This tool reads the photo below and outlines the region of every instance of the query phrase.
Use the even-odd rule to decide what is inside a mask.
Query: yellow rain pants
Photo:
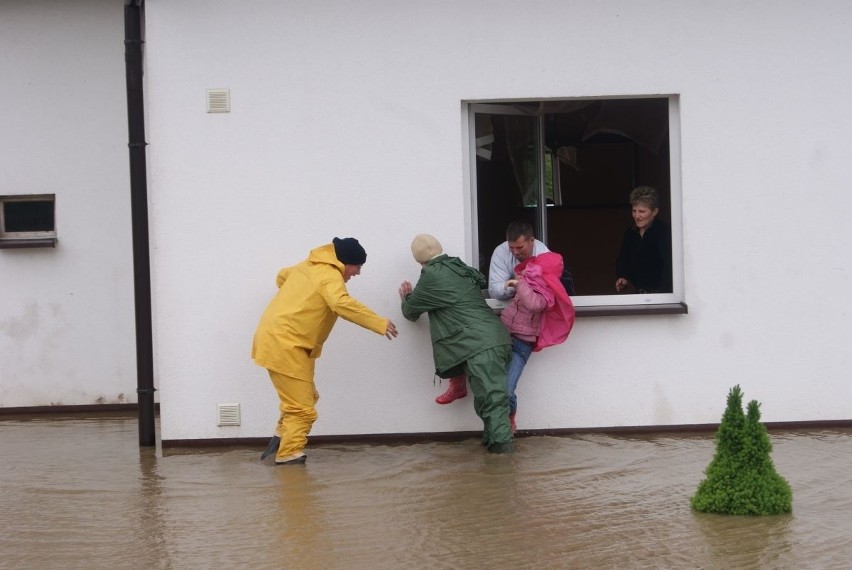
[[[271,381],[278,394],[280,401],[280,416],[275,432],[280,438],[279,448],[276,455],[276,461],[285,461],[301,454],[307,443],[307,436],[318,416],[315,405],[319,398],[313,379],[299,379],[268,370]]]

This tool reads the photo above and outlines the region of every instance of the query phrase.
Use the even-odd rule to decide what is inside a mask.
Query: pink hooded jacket
[[[519,276],[515,289],[515,294],[510,304],[500,313],[500,318],[510,334],[526,342],[535,342],[540,334],[541,328],[541,318],[548,305],[547,298],[528,283],[526,278]]]
[[[529,286],[546,299],[547,307],[541,315],[539,335],[533,350],[537,352],[545,348],[564,342],[572,329],[575,318],[575,310],[572,302],[560,280],[563,270],[563,260],[560,254],[553,252],[547,252],[537,256],[529,257],[514,268],[517,276],[523,271],[523,278]]]

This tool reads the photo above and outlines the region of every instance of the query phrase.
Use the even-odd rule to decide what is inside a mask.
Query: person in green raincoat
[[[507,369],[511,348],[511,340],[505,327],[487,304],[481,290],[487,287],[485,276],[456,257],[445,255],[436,237],[426,234],[418,234],[412,242],[411,249],[415,260],[422,265],[420,277],[415,287],[405,280],[399,288],[402,312],[406,320],[415,321],[424,313],[428,313],[436,374],[442,378],[450,378],[462,374],[466,375],[474,395],[474,409],[484,423],[483,442],[491,453],[511,453],[513,449],[513,435],[510,427],[507,388]]]
[[[315,406],[319,396],[314,383],[315,364],[338,316],[390,339],[398,335],[393,321],[380,316],[348,294],[345,284],[352,277],[357,276],[366,260],[366,252],[356,238],[335,238],[333,242],[311,250],[307,259],[278,273],[276,283],[279,289],[264,311],[254,336],[251,356],[255,363],[267,369],[280,400],[280,415],[275,432],[261,458],[274,454],[276,465],[303,464],[306,458],[303,450],[307,443],[307,436],[317,417]]]

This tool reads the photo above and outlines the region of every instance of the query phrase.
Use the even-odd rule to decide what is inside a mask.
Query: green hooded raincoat
[[[456,369],[472,356],[484,350],[502,345],[511,346],[511,339],[504,326],[486,303],[481,290],[487,287],[487,280],[480,272],[464,263],[458,258],[443,254],[427,262],[422,269],[420,278],[412,293],[402,302],[402,312],[406,319],[415,322],[424,311],[428,313],[436,372],[440,377],[447,378],[459,373]]]

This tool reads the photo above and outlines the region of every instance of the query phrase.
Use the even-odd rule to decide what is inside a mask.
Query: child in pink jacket
[[[508,371],[507,390],[509,395],[510,421],[513,431],[516,427],[517,398],[515,392],[519,379],[532,352],[563,342],[570,332],[574,321],[574,307],[560,280],[563,269],[563,259],[558,253],[548,252],[527,259],[515,267],[516,279],[509,280],[506,285],[515,287],[516,292],[511,305],[502,311],[501,320],[507,328],[512,338],[512,354]]]

